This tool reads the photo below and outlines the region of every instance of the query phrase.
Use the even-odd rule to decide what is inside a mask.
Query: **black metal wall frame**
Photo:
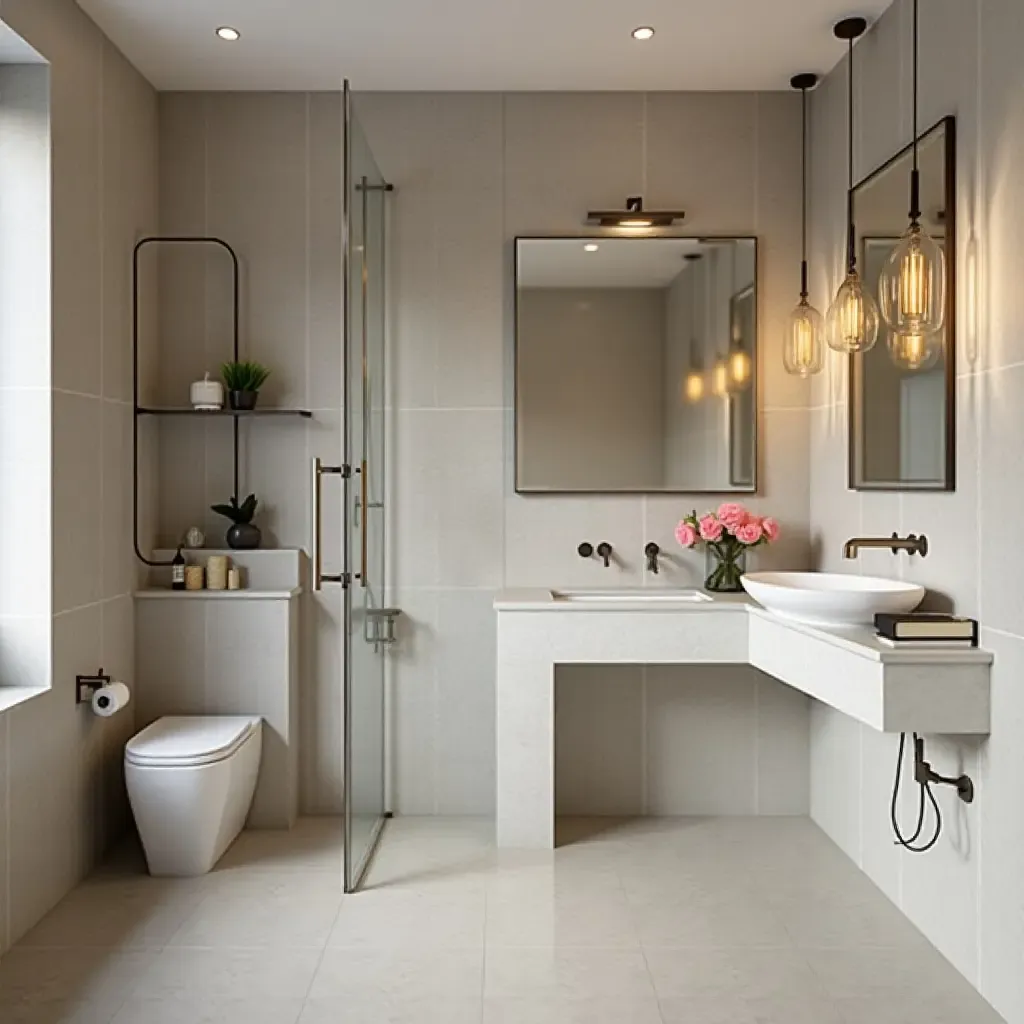
[[[133,373],[133,544],[136,557],[146,565],[154,567],[171,565],[169,561],[152,560],[141,553],[139,542],[139,417],[155,410],[145,410],[139,405],[139,265],[141,252],[149,246],[166,244],[214,246],[226,251],[231,259],[232,271],[232,351],[235,362],[239,357],[240,274],[238,256],[232,246],[221,238],[209,236],[147,236],[137,242],[133,250],[132,273],[132,349]],[[239,495],[239,421],[236,415],[232,418],[233,432],[233,467],[234,495]]]

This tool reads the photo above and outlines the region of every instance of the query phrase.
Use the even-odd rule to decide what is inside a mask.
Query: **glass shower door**
[[[352,108],[351,94],[345,85],[345,215],[346,229],[345,460],[351,471],[346,481],[345,554],[350,580],[346,593],[345,680],[345,889],[352,892],[360,885],[378,841],[386,816],[385,740],[385,654],[392,616],[385,606],[385,414],[385,201],[389,187],[383,178]]]

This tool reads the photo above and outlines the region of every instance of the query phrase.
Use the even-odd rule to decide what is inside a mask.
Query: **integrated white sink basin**
[[[914,610],[924,598],[925,589],[918,585],[883,578],[840,574],[818,573],[761,572],[745,574],[741,579],[745,590],[766,609],[786,619],[821,626],[873,625],[875,613],[903,614]]]
[[[590,591],[552,591],[552,597],[559,602],[605,604],[634,603],[699,603],[708,602],[713,599],[697,589],[664,590],[653,589],[594,590]]]

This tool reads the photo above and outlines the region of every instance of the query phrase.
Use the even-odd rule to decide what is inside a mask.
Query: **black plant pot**
[[[239,523],[232,526],[227,530],[226,539],[228,546],[234,550],[249,550],[258,548],[261,541],[261,531],[257,526],[251,523]]]
[[[233,390],[228,393],[230,408],[236,411],[250,411],[255,409],[257,403],[258,395],[258,391],[237,391]]]

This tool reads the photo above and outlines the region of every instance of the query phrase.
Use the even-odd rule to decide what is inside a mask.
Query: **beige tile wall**
[[[565,665],[558,668],[555,687],[556,809],[561,814],[612,815],[806,815],[809,798],[809,702],[805,696],[747,666],[713,666],[709,667]]]
[[[799,109],[792,95],[625,95],[376,94],[357,96],[356,106],[381,169],[395,185],[389,226],[390,581],[395,602],[405,609],[402,649],[393,658],[394,810],[405,813],[487,813],[493,807],[493,593],[503,585],[520,583],[629,585],[640,581],[643,543],[652,538],[671,551],[673,525],[693,499],[524,499],[511,494],[511,241],[516,233],[581,232],[584,210],[642,190],[652,204],[687,206],[689,230],[760,235],[764,356],[762,506],[782,516],[789,538],[764,564],[803,564],[807,559],[807,387],[783,377],[770,354],[797,282]],[[308,545],[307,465],[310,455],[336,460],[340,453],[340,103],[337,94],[166,94],[161,97],[161,228],[218,232],[239,248],[243,264],[244,347],[276,368],[268,399],[307,405],[316,415],[306,426],[267,425],[247,443],[246,482],[264,498],[269,539],[295,547]],[[340,809],[339,593],[328,591],[306,604],[308,662],[303,673],[303,806],[311,812]],[[161,267],[162,400],[181,402],[189,380],[221,359],[228,341],[215,269],[168,259]],[[161,432],[160,533],[169,541],[194,520],[219,530],[204,509],[226,493],[227,451],[222,423],[194,430],[167,423]],[[583,538],[611,540],[625,560],[613,576],[579,562],[574,549]],[[673,557],[662,581],[693,584],[701,571],[697,561]],[[336,564],[340,528],[325,522],[329,563]]]
[[[339,94],[163,93],[160,97],[160,224],[164,234],[195,232],[220,236],[238,250],[241,266],[242,352],[267,364],[273,371],[261,400],[271,405],[312,409],[314,418],[242,423],[242,491],[257,493],[262,506],[258,519],[267,545],[309,548],[309,463],[314,455],[333,465],[342,460],[341,263],[341,106]],[[159,256],[161,321],[158,401],[170,405],[188,404],[188,384],[208,371],[216,378],[221,361],[230,356],[230,281],[224,256],[165,249]],[[342,807],[341,592],[335,587],[303,597],[302,744],[302,808],[309,813],[338,813]],[[232,494],[230,423],[166,421],[160,425],[159,506],[158,536],[171,546],[192,523],[202,526],[212,542],[223,535],[227,523],[208,509]],[[341,567],[340,488],[328,478],[324,492],[324,564],[329,572]]]
[[[933,0],[922,5],[921,123],[924,127],[951,113],[957,116],[958,151],[957,490],[951,494],[856,494],[846,490],[846,374],[842,359],[833,357],[815,388],[811,416],[811,522],[820,567],[855,569],[841,560],[841,542],[856,533],[924,532],[932,544],[926,561],[866,552],[859,561],[860,572],[907,577],[930,587],[938,604],[981,619],[983,644],[994,651],[992,736],[981,745],[948,737],[927,737],[929,758],[940,773],[970,772],[978,788],[975,804],[967,809],[945,790],[938,794],[948,826],[939,847],[921,857],[893,848],[888,811],[896,756],[896,737],[879,735],[819,706],[812,715],[812,816],[1010,1021],[1024,1019],[1024,978],[1020,970],[1024,881],[1015,860],[1024,834],[1019,785],[1022,770],[1024,607],[1014,573],[1019,560],[1015,521],[1021,498],[1018,452],[1024,379],[1024,316],[1019,239],[1024,222],[1024,190],[1018,168],[1024,155],[1024,70],[1019,59],[1024,27],[1017,0]],[[859,78],[855,161],[859,178],[910,141],[911,7],[900,0],[857,47]],[[829,76],[813,99],[813,299],[824,307],[842,269],[846,64]],[[978,318],[972,323],[970,289],[977,287]]]
[[[644,543],[656,539],[671,556],[659,583],[691,585],[700,581],[700,560],[676,554],[672,531],[681,513],[709,499],[690,497],[521,497],[512,492],[512,241],[517,234],[584,233],[585,210],[642,192],[651,206],[684,206],[688,232],[758,234],[761,248],[762,493],[753,503],[782,517],[788,540],[760,563],[803,566],[809,558],[807,523],[808,388],[780,373],[779,331],[799,283],[799,105],[792,96],[776,94],[375,95],[358,97],[356,105],[381,168],[397,189],[392,200],[390,353],[392,381],[391,574],[407,646],[394,661],[395,810],[406,813],[489,813],[493,807],[493,593],[504,585],[630,586],[642,583]],[[642,767],[627,748],[633,740],[611,726],[624,699],[633,702],[628,715],[639,713],[641,687],[629,688],[630,671],[607,670],[598,678],[562,684],[581,725],[560,737],[560,763],[568,779],[582,779],[582,765],[629,763],[631,780]],[[718,810],[757,806],[752,794],[758,775],[796,795],[789,808],[806,808],[807,763],[763,760],[740,788],[725,787]],[[755,689],[738,686],[721,715],[721,736],[742,745],[750,742]],[[701,700],[683,676],[658,688],[657,713],[684,718]],[[583,539],[611,541],[623,561],[611,571],[578,559],[575,546]],[[799,703],[775,710],[796,733],[807,734],[807,705]],[[647,767],[651,778],[669,777],[678,767],[668,756]],[[587,789],[569,781],[563,810]],[[714,752],[706,747],[694,759],[710,774]]]
[[[25,671],[51,691],[0,716],[0,778],[6,780],[0,807],[0,952],[16,940],[79,880],[127,819],[121,769],[122,746],[134,727],[131,709],[104,723],[74,705],[74,675],[102,667],[131,684],[134,668],[132,591],[135,569],[131,545],[130,253],[136,237],[156,227],[157,167],[156,94],[75,5],[49,0],[2,0],[0,16],[50,61],[52,152],[52,330],[24,336],[39,359],[25,357],[18,377],[7,364],[0,408],[19,453],[33,452],[32,464],[46,467],[45,491],[53,497],[36,504],[33,520],[48,525],[44,541],[27,545],[28,534],[5,524],[4,533],[22,540],[32,559],[4,560],[5,571],[17,571],[20,593],[43,595],[38,624],[46,640],[46,655],[29,665],[1,658],[2,684],[25,682]],[[52,406],[52,471],[48,428],[29,431],[7,389],[13,382],[26,385],[17,400],[35,406],[48,424]],[[52,530],[52,589],[31,582],[48,564]]]

